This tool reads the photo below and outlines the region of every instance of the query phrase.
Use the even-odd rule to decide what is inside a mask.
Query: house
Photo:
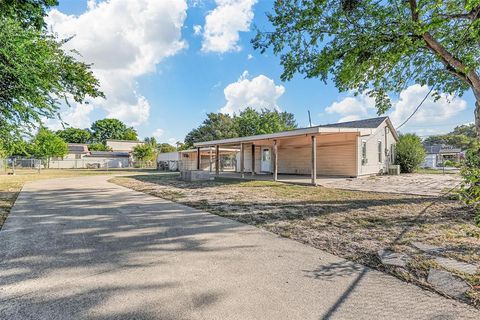
[[[455,148],[452,146],[440,144],[435,144],[437,145],[432,145],[424,146],[426,152],[426,156],[424,161],[421,166],[425,168],[432,168],[443,167],[443,163],[448,160],[456,162],[459,162],[462,156],[462,150],[459,148]]]
[[[330,176],[355,177],[385,173],[393,162],[395,145],[398,140],[398,135],[389,118],[383,117],[316,126],[269,134],[201,142],[195,144],[197,156],[196,170],[205,170],[205,165],[202,165],[203,155],[203,149],[215,149],[212,159],[216,164],[220,161],[220,148],[239,149],[237,171],[243,176],[248,173],[252,175],[261,174],[272,174],[274,180],[278,180],[278,175],[310,175],[312,184],[316,184],[317,175]],[[217,164],[215,172],[219,176],[221,169]]]
[[[141,141],[129,140],[121,140],[107,139],[106,142],[106,146],[111,148],[113,152],[124,152],[131,153],[133,150],[135,146],[144,144],[145,143]]]
[[[60,158],[56,157],[51,159],[49,163],[49,168],[62,169],[91,168],[116,168],[129,167],[131,162],[129,152],[115,151],[90,151],[87,144],[74,144],[71,143],[67,144],[68,152],[65,156]]]
[[[84,157],[84,166],[88,168],[122,168],[129,167],[131,162],[130,155],[128,152],[110,151],[91,151],[90,154]]]

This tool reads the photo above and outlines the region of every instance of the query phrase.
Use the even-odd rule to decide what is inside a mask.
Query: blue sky
[[[74,127],[88,127],[90,122],[106,116],[116,117],[135,127],[142,138],[154,135],[161,141],[173,143],[184,138],[187,132],[201,123],[208,112],[237,112],[248,103],[258,107],[270,107],[294,113],[300,127],[308,124],[307,110],[311,111],[313,124],[320,124],[368,117],[377,115],[370,98],[338,92],[333,83],[325,84],[317,79],[305,79],[300,74],[287,83],[280,80],[281,68],[278,57],[269,52],[262,55],[251,47],[250,40],[254,35],[254,25],[264,29],[270,28],[264,14],[273,8],[272,0],[137,0],[112,0],[106,1],[60,0],[60,5],[51,12],[47,20],[52,30],[62,36],[76,35],[69,45],[79,51],[85,61],[93,63],[93,70],[102,83],[102,89],[107,95],[107,101],[94,100],[88,105],[78,105],[63,111],[63,119]],[[446,96],[436,103],[429,100],[403,131],[414,131],[423,136],[447,132],[456,125],[473,121],[474,101],[470,93],[459,99]],[[429,90],[413,84],[394,99],[394,108],[390,111],[392,120],[398,124],[407,117]],[[54,129],[59,123],[49,122]]]

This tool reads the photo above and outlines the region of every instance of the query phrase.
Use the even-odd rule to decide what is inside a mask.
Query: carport
[[[201,159],[202,150],[209,148],[215,149],[215,157],[209,158],[215,161],[215,175],[220,176],[219,163],[221,148],[233,149],[238,150],[237,156],[238,162],[236,170],[240,177],[245,178],[247,174],[252,177],[270,175],[274,181],[279,181],[279,175],[286,175],[309,176],[311,184],[317,185],[317,176],[355,177],[370,174],[383,173],[391,162],[391,149],[397,138],[395,130],[387,117],[375,118],[299,129],[268,134],[201,142],[195,144],[197,152],[197,159]],[[198,161],[196,169],[203,170]]]

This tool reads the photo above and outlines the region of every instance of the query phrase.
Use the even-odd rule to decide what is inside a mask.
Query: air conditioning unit
[[[391,175],[400,175],[400,166],[398,165],[390,165],[388,168],[388,174]]]

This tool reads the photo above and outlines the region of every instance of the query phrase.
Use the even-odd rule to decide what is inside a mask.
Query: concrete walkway
[[[395,278],[346,261],[321,251],[249,226],[133,191],[108,183],[106,177],[97,176],[33,182],[25,186],[0,234],[0,319],[265,319],[480,319],[480,312],[473,308],[400,281]]]

